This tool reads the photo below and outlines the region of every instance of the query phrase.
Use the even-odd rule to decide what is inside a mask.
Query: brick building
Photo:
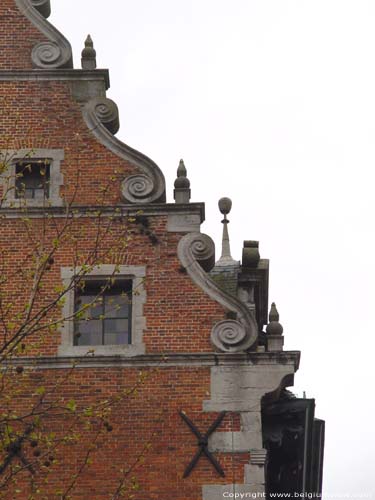
[[[174,185],[174,203],[167,203],[164,175],[153,161],[115,138],[120,120],[116,104],[105,96],[109,85],[108,70],[97,69],[93,43],[88,36],[82,55],[82,69],[74,69],[70,44],[48,21],[50,0],[2,0],[0,7],[1,163],[1,251],[0,316],[2,375],[0,431],[0,498],[62,498],[85,499],[134,498],[140,500],[212,500],[262,497],[264,492],[321,492],[324,423],[314,418],[314,400],[296,398],[287,391],[299,366],[299,351],[283,351],[283,330],[273,303],[268,314],[268,261],[260,258],[257,241],[244,241],[242,263],[231,259],[227,219],[232,203],[224,197],[218,205],[223,216],[222,256],[215,262],[215,247],[210,237],[199,232],[204,218],[204,203],[190,203],[190,186],[185,166],[181,160]]]

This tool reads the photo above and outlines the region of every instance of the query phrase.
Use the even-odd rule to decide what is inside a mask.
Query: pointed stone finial
[[[270,323],[278,323],[279,321],[279,314],[275,304],[274,301],[271,305],[271,308],[269,314],[269,319]],[[280,326],[282,329],[281,325]]]
[[[91,70],[96,69],[96,52],[93,46],[93,41],[90,35],[88,35],[85,41],[85,47],[82,51],[81,58],[82,69]]]
[[[229,214],[231,210],[232,206],[232,200],[226,197],[224,197],[219,200],[218,204],[220,212],[224,215],[224,219],[221,221],[223,224],[222,247],[222,253],[220,258],[214,266],[239,266],[239,262],[234,260],[231,255],[230,246],[229,234],[228,229],[229,220],[227,218],[227,214]]]
[[[174,198],[176,203],[189,203],[191,194],[190,186],[190,182],[187,176],[187,171],[183,160],[181,158],[177,171],[177,177],[174,183]]]
[[[271,303],[271,308],[269,314],[269,323],[266,328],[267,336],[267,341],[268,351],[282,351],[283,349],[284,338],[283,337],[283,328],[279,321],[279,314],[276,307],[275,303]]]

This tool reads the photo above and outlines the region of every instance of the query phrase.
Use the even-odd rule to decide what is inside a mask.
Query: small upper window
[[[3,169],[0,173],[0,188],[3,192],[1,208],[37,208],[60,207],[65,205],[60,191],[63,184],[63,176],[61,172],[61,166],[64,159],[64,151],[61,149],[49,149],[39,148],[37,149],[0,150],[0,161],[3,165]]]
[[[32,161],[24,161],[16,163],[15,172],[15,197],[19,199],[19,198],[39,200],[48,199],[49,197],[50,173],[50,164],[47,160],[43,161],[34,160]]]
[[[131,280],[109,280],[88,280],[83,284],[79,284],[75,299],[75,314],[74,345],[82,346],[119,345],[131,343],[131,304],[132,284]]]

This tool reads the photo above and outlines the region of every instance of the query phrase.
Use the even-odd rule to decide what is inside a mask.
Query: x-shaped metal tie
[[[31,474],[35,474],[34,468],[28,461],[25,457],[22,449],[22,445],[26,437],[26,433],[25,435],[19,437],[16,441],[13,442],[7,456],[5,457],[4,461],[0,466],[0,475],[7,469],[13,460],[16,456],[26,468],[28,468]]]
[[[225,411],[221,412],[214,422],[211,425],[205,434],[203,436],[197,427],[182,410],[179,413],[182,418],[191,430],[198,440],[197,444],[199,448],[193,458],[189,464],[186,468],[183,477],[185,478],[190,475],[191,472],[197,463],[201,455],[205,455],[210,462],[221,477],[225,477],[225,473],[216,459],[208,449],[208,439],[211,434],[218,428],[222,421],[225,415]]]

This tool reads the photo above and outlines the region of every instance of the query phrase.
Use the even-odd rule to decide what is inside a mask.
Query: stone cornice
[[[14,0],[20,11],[47,39],[35,45],[32,50],[31,56],[32,62],[34,67],[45,69],[55,68],[73,68],[72,54],[72,50],[69,42],[52,24],[48,22],[44,16],[49,13],[49,4],[48,0]]]
[[[75,205],[71,207],[70,212],[78,217],[96,217],[99,210],[102,216],[113,216],[115,215],[129,217],[133,217],[141,212],[143,216],[155,216],[177,214],[199,214],[202,223],[205,219],[205,207],[204,203],[190,203],[186,204],[164,203],[157,203],[153,204],[136,204],[138,205],[129,204],[110,206],[99,206]],[[11,218],[27,217],[34,218],[44,217],[47,214],[57,217],[66,217],[66,207],[51,207],[42,208],[34,207],[27,208],[27,210],[19,208],[0,208],[0,217]]]
[[[109,73],[107,69],[86,70],[74,69],[34,69],[32,70],[0,70],[0,81],[66,81],[104,81],[107,90],[110,86]]]
[[[129,357],[119,355],[109,356],[99,356],[91,355],[71,357],[56,356],[40,357],[36,358],[28,357],[23,358],[19,357],[6,364],[9,365],[21,365],[26,368],[45,369],[57,369],[70,368],[74,366],[78,368],[113,367],[156,367],[165,368],[183,366],[195,367],[232,366],[254,366],[261,365],[265,366],[288,365],[292,365],[295,372],[299,369],[300,351],[283,351],[278,352],[224,353],[183,353],[161,354],[147,354]]]

